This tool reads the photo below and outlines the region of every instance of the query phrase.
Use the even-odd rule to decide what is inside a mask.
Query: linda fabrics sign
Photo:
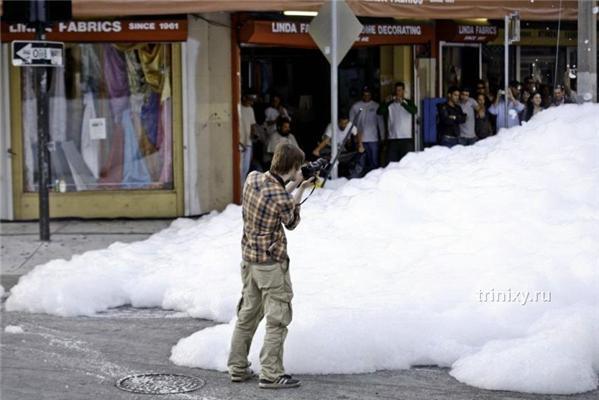
[[[46,29],[46,39],[67,42],[164,42],[184,41],[187,39],[187,20],[184,16],[179,18],[167,19],[132,19],[69,21],[56,23]],[[35,36],[35,29],[21,23],[8,23],[1,21],[1,41],[6,42],[17,40],[32,40]]]
[[[316,46],[309,34],[310,24],[305,22],[283,21],[261,21],[249,20],[240,29],[240,43],[283,45],[291,47],[312,47]],[[398,24],[365,24],[358,40],[355,44],[356,46],[375,45],[421,44],[431,42],[433,35],[433,29],[432,25],[422,23]]]
[[[496,39],[498,35],[498,29],[495,25],[485,24],[476,25],[472,24],[459,24],[452,21],[441,21],[437,23],[437,36],[438,40],[450,42],[464,42],[487,43]]]

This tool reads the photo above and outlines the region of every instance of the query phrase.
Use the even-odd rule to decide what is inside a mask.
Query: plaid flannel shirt
[[[247,177],[243,191],[242,213],[244,223],[242,243],[242,259],[247,262],[264,264],[285,261],[287,257],[287,241],[283,226],[292,231],[300,223],[300,206],[296,205],[291,194],[287,192],[283,181],[269,172],[264,173],[252,172]]]

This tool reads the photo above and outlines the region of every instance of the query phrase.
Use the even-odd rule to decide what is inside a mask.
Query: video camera
[[[318,175],[329,167],[329,163],[325,158],[320,158],[315,161],[310,162],[304,165],[301,169],[304,180],[307,180]]]

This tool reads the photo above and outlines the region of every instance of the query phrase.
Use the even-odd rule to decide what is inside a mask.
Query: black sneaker
[[[238,373],[232,374],[230,376],[231,382],[237,383],[246,381],[251,379],[257,376],[250,368],[246,368],[242,373]]]
[[[301,382],[297,379],[292,378],[290,375],[280,375],[276,380],[272,381],[264,379],[259,379],[259,387],[263,389],[277,389],[292,388],[296,388],[300,386]]]

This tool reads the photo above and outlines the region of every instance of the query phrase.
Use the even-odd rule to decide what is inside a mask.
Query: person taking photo
[[[289,258],[287,252],[287,241],[283,227],[293,231],[300,223],[300,204],[304,191],[314,183],[314,177],[304,181],[301,169],[305,156],[301,149],[292,143],[280,143],[275,150],[269,172],[263,173],[255,171],[249,174],[243,189],[242,211],[243,223],[241,277],[243,286],[241,299],[237,308],[237,320],[232,337],[228,365],[231,382],[243,382],[255,376],[249,367],[248,356],[254,334],[261,320],[266,317],[266,331],[263,346],[260,353],[261,370],[259,380],[259,387],[265,389],[274,389],[298,387],[301,382],[286,374],[283,365],[283,349],[288,327],[292,318],[291,302],[293,294],[289,271]]]

